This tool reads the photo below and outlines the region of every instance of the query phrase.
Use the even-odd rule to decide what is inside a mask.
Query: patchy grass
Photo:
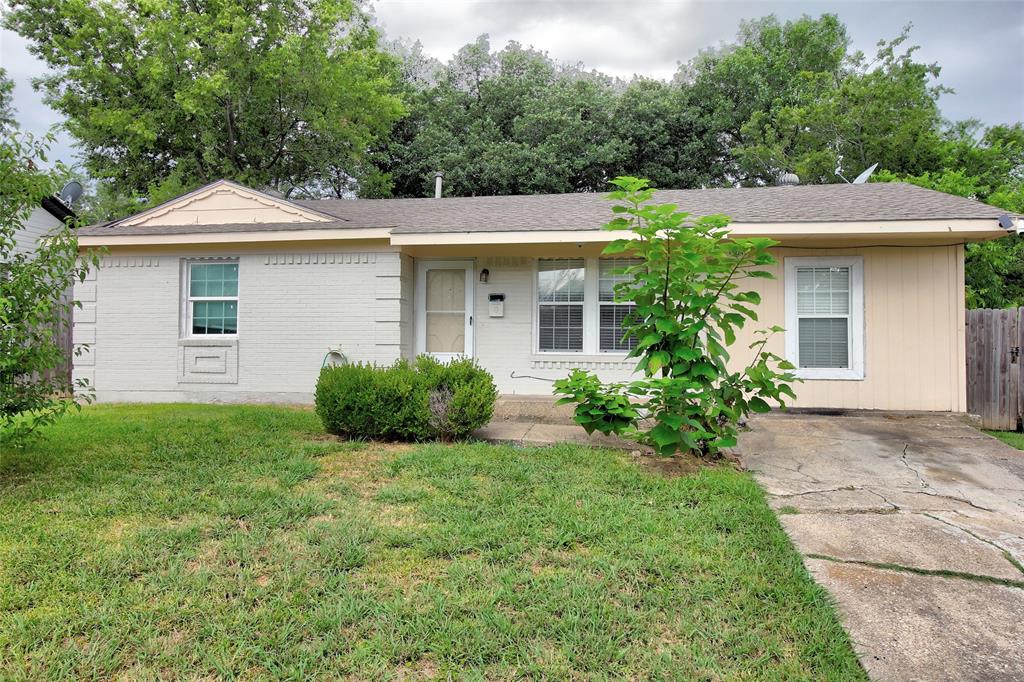
[[[723,466],[671,477],[644,469],[624,454],[575,446],[523,450],[479,444],[403,446],[341,442],[323,437],[313,412],[283,408],[173,405],[92,407],[48,429],[45,440],[22,452],[5,451],[0,462],[0,679],[422,679],[452,676],[480,679],[865,679],[824,592],[812,582],[750,476]]]
[[[1024,450],[1024,433],[1019,432],[999,431],[987,431],[985,432],[1020,450]]]

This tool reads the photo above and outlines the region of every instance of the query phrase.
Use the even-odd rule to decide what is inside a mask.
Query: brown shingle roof
[[[305,200],[294,202],[339,218],[339,222],[262,224],[84,228],[80,234],[167,234],[242,231],[272,231],[310,229],[391,228],[394,234],[571,230],[596,230],[611,217],[610,204],[602,193],[446,198],[359,200]],[[696,215],[723,213],[736,223],[853,222],[917,220],[995,219],[1007,212],[997,207],[904,183],[873,183],[857,185],[844,184],[779,187],[659,190],[654,201],[679,204],[680,208]]]

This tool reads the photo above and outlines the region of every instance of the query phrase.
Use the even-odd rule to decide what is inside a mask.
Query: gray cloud
[[[22,129],[40,137],[52,131],[56,138],[50,150],[50,161],[59,160],[69,163],[73,161],[75,154],[70,136],[58,127],[63,118],[43,103],[41,94],[34,91],[31,84],[32,78],[42,75],[45,71],[45,65],[28,52],[26,41],[16,34],[6,30],[0,30],[0,63],[7,71],[15,86],[13,102],[17,112],[17,119]]]
[[[920,46],[919,58],[943,65],[941,81],[958,93],[942,97],[943,114],[952,119],[978,118],[987,123],[1020,121],[1024,110],[1024,1],[986,2],[885,2],[831,1],[814,2],[758,1],[714,2],[703,0],[624,2],[608,0],[571,0],[496,2],[447,2],[412,0],[378,0],[373,4],[380,24],[388,36],[421,39],[427,52],[442,60],[481,33],[489,33],[494,46],[513,39],[546,51],[562,61],[577,62],[625,78],[638,74],[668,79],[675,72],[677,64],[691,59],[702,49],[733,40],[740,21],[773,13],[784,19],[834,12],[847,24],[853,47],[873,56],[878,40],[895,38],[906,24],[913,23],[911,41]]]
[[[775,13],[783,19],[834,12],[847,24],[854,48],[873,55],[877,41],[897,36],[904,24],[913,23],[912,42],[921,46],[918,58],[942,64],[941,82],[957,92],[941,99],[944,114],[951,119],[978,118],[987,124],[1020,121],[1024,110],[1024,1],[980,2],[751,1],[713,2],[706,0],[652,0],[625,2],[618,0],[513,0],[509,1],[449,0],[377,0],[373,4],[378,23],[389,38],[420,39],[429,54],[443,60],[484,32],[490,34],[492,46],[499,47],[512,39],[548,52],[553,58],[627,78],[637,74],[670,79],[680,62],[686,62],[702,49],[733,40],[740,20]],[[59,122],[59,116],[43,104],[28,82],[46,68],[28,53],[23,39],[4,30],[0,35],[0,61],[16,80],[15,102],[23,128],[40,134]],[[61,132],[52,156],[70,162],[74,155],[69,136]]]

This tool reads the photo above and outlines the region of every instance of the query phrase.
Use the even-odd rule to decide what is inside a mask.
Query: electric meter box
[[[505,295],[501,293],[497,293],[495,294],[489,294],[489,317],[494,318],[502,318],[504,315],[504,307]]]

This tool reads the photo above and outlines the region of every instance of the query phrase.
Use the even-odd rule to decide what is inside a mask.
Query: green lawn
[[[1003,431],[985,431],[989,434],[1018,449],[1024,450],[1024,433]]]
[[[472,679],[861,679],[865,678],[824,592],[812,582],[751,477],[722,466],[674,479],[643,467],[624,454],[572,446],[532,450],[479,444],[402,446],[338,442],[323,435],[313,412],[278,407],[178,406],[97,406],[63,420],[27,452],[4,451],[0,463],[0,679],[415,679],[451,676]]]

